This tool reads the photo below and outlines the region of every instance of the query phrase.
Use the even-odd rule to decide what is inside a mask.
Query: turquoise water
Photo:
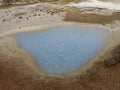
[[[96,27],[54,27],[56,28],[51,28],[47,30],[38,31],[23,33],[16,34],[13,36],[16,40],[17,41],[19,46],[30,54],[36,61],[39,66],[44,70],[50,73],[65,73],[73,71],[80,68],[83,65],[89,60],[90,60],[93,58],[99,53],[106,43],[105,43],[107,36],[105,29]]]

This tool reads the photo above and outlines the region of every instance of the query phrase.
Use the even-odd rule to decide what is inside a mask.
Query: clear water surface
[[[104,47],[107,35],[107,34],[104,28],[92,27],[54,27],[56,28],[51,28],[47,30],[37,31],[24,33],[20,33],[13,35],[16,40],[17,41],[19,46],[30,54],[36,61],[39,66],[46,71],[50,73],[65,73],[73,71],[80,68],[80,66],[85,64],[88,60],[90,60],[98,54],[101,50]]]

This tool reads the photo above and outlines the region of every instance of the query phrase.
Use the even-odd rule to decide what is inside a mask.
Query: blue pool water
[[[90,60],[96,56],[101,50],[104,47],[107,36],[105,29],[96,27],[54,27],[56,28],[51,28],[47,30],[38,31],[23,33],[21,33],[13,35],[13,36],[16,40],[17,41],[19,46],[30,54],[36,61],[39,66],[44,70],[50,73],[65,73],[73,71],[80,68],[80,66],[84,65],[88,60]]]

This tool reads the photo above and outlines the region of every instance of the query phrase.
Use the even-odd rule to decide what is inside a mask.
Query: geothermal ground
[[[116,2],[105,2],[94,0],[88,0],[90,1],[79,3],[69,3],[65,4],[61,3],[45,2],[34,4],[27,5],[9,6],[0,6],[0,90],[58,90],[56,89],[63,90],[120,90],[120,35],[120,7],[119,2],[115,3]],[[11,36],[12,34],[20,32],[25,32],[37,30],[41,30],[47,28],[60,25],[93,25],[102,27],[106,28],[110,31],[111,35],[110,42],[106,48],[89,63],[86,67],[82,68],[79,73],[72,73],[65,75],[50,75],[42,71],[38,70],[33,61],[31,56],[30,56],[24,51],[20,49],[14,40]]]

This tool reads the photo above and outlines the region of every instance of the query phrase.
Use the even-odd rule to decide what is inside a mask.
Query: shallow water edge
[[[21,48],[22,48],[31,54],[42,68],[47,72],[50,73],[67,73],[75,70],[80,68],[82,65],[95,56],[99,53],[106,43],[106,38],[108,38],[108,34],[103,28],[93,27],[87,27],[89,26],[83,27],[84,26],[76,27],[74,25],[74,27],[67,25],[69,26],[59,27],[55,27],[48,29],[40,31],[25,33],[21,33],[13,35],[13,36],[16,40]]]
[[[75,71],[73,72],[71,72],[67,74],[48,74],[48,73],[43,72],[44,74],[45,75],[49,77],[49,76],[51,77],[52,75],[53,77],[60,77],[63,78],[63,77],[71,77],[71,76],[75,76],[86,70],[86,69],[90,68],[92,66],[92,64],[94,64],[94,63],[96,60],[98,60],[97,58],[102,54],[103,54],[103,52],[105,52],[108,49],[108,46],[110,46],[110,41],[111,41],[110,37],[108,38],[109,39],[107,44],[103,50],[101,50],[101,53],[99,53],[99,55],[97,55],[96,57],[91,60],[90,60],[90,62],[86,63],[86,65],[85,65],[78,70]],[[31,28],[31,29],[30,28],[25,29],[25,32],[29,32],[29,29],[30,29],[30,31],[35,31],[38,30],[36,28]],[[64,24],[57,24],[56,26],[61,26],[61,25],[73,25],[74,26],[73,23],[64,23]],[[74,23],[75,24],[75,26],[78,26],[78,27],[82,25],[82,26],[87,26],[85,24],[79,24],[78,22],[77,24]],[[109,33],[109,30],[108,29],[105,30]],[[95,26],[90,24],[90,25],[88,25],[88,26]],[[14,34],[12,32],[10,36]],[[24,32],[24,28],[23,31],[20,31],[20,32]],[[56,25],[51,25],[51,27]],[[24,53],[27,53],[28,54],[25,50]],[[41,73],[41,72],[39,72],[39,70],[38,70],[38,73]],[[41,29],[44,30],[44,27]],[[45,27],[45,28],[49,28],[49,27]],[[18,33],[18,32],[14,32],[14,33]],[[38,67],[35,65],[35,67]],[[31,58],[34,59],[30,56]],[[40,27],[37,27],[40,28]],[[99,27],[99,25],[98,26]],[[102,27],[100,26],[100,27]],[[18,44],[16,43],[16,44]],[[20,49],[22,49],[20,48]],[[47,25],[46,25],[47,26]],[[96,25],[95,25],[96,26]],[[104,27],[103,27],[104,28]],[[33,30],[32,29],[33,29]],[[34,29],[35,29],[35,30]],[[40,29],[39,29],[40,30]],[[27,31],[26,31],[27,30]],[[108,31],[107,30],[108,30]],[[106,47],[107,47],[107,48]]]

